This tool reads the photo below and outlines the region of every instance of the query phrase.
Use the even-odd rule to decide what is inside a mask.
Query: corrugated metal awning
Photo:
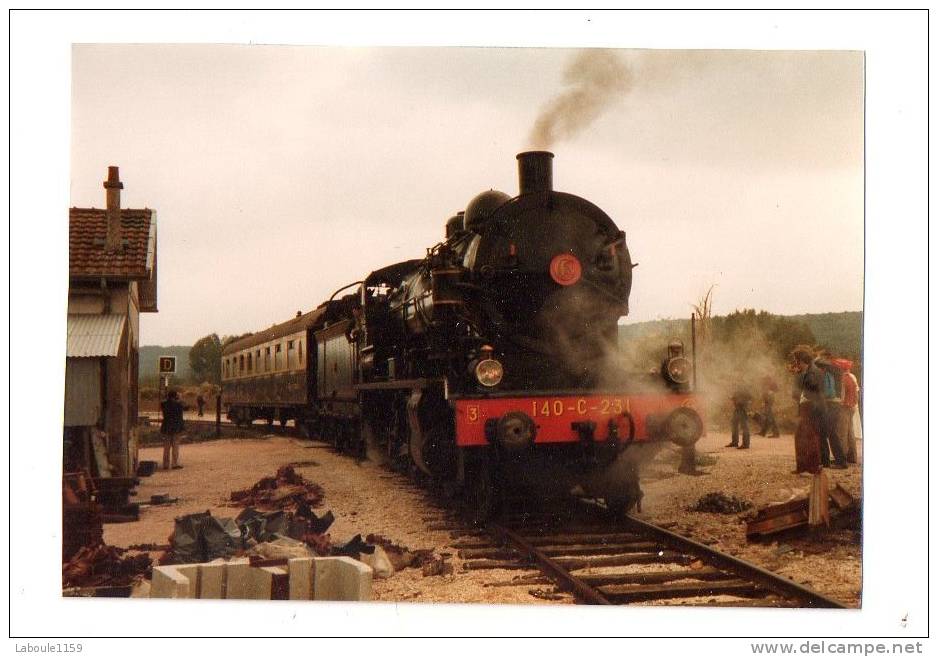
[[[118,314],[69,314],[67,318],[67,357],[113,357],[118,355],[119,346],[126,322],[126,315]]]

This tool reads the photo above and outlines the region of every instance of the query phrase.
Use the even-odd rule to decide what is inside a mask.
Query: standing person
[[[732,441],[725,447],[735,447],[739,449],[748,449],[750,446],[750,433],[748,423],[748,416],[749,406],[752,400],[752,396],[745,388],[741,387],[733,393],[732,400],[734,411],[732,422]],[[742,444],[739,443],[739,435],[741,429],[742,435]]]
[[[814,363],[822,371],[822,389],[826,403],[821,430],[820,442],[821,460],[823,466],[835,469],[846,469],[842,420],[842,370],[834,364],[830,354],[826,351],[819,351]],[[833,464],[829,459],[833,453]]]
[[[163,420],[161,427],[161,432],[163,436],[163,470],[170,470],[170,455],[172,468],[177,469],[183,467],[178,465],[179,455],[179,436],[185,429],[183,418],[183,406],[178,400],[178,392],[173,390],[168,393],[167,398],[162,404]]]
[[[196,399],[197,406],[198,412],[198,417],[203,417],[204,411],[205,401],[202,395],[200,393]]]
[[[859,392],[858,382],[852,371],[853,361],[843,360],[840,363],[845,371],[842,378],[843,398],[843,421],[841,425],[845,425],[845,456],[848,463],[857,463],[857,456],[855,426],[855,418],[858,410]]]
[[[779,437],[779,431],[776,419],[774,413],[774,405],[775,397],[778,387],[774,379],[767,375],[763,380],[762,384],[763,402],[763,416],[762,427],[759,436],[766,436],[770,429],[772,433],[768,437]]]
[[[794,435],[796,467],[792,474],[806,473],[815,474],[821,472],[820,431],[826,411],[826,404],[822,390],[823,382],[823,374],[814,362],[814,355],[807,347],[796,347],[791,354],[793,371],[797,374],[793,397],[798,405],[798,424]]]

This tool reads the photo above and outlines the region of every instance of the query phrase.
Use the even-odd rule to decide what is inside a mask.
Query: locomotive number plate
[[[628,398],[612,397],[597,398],[557,399],[552,400],[534,399],[530,401],[531,416],[535,418],[540,417],[558,417],[566,415],[573,415],[582,416],[590,414],[611,415],[617,415],[630,412],[630,404]]]

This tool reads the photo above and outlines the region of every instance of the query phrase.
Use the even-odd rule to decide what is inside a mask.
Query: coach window
[[[252,373],[253,369],[253,361],[252,354],[248,352],[247,361],[247,371],[248,373]]]
[[[280,370],[283,368],[282,345],[278,343],[275,345],[274,362],[274,370]]]
[[[265,348],[264,363],[264,367],[265,371],[271,371],[271,351],[269,346]]]
[[[258,373],[263,371],[262,368],[261,353],[259,348],[255,353],[255,366]]]
[[[302,365],[304,361],[303,360],[303,340],[298,340],[298,356],[299,364]]]
[[[290,339],[287,343],[287,369],[292,369],[296,364],[296,358],[295,341]]]

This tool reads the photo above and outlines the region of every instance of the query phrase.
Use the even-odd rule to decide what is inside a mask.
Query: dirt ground
[[[142,506],[138,522],[105,525],[104,539],[109,544],[124,547],[144,543],[166,544],[176,516],[208,510],[218,517],[235,517],[241,510],[226,504],[231,491],[246,488],[283,465],[294,462],[298,473],[323,487],[326,499],[318,514],[330,508],[337,517],[329,532],[334,542],[342,542],[357,534],[380,534],[411,549],[432,548],[455,565],[451,575],[425,577],[418,568],[408,568],[374,582],[374,598],[383,601],[571,604],[568,595],[556,600],[537,597],[551,586],[500,586],[525,571],[490,570],[464,571],[449,531],[432,528],[444,520],[446,512],[431,506],[426,496],[377,464],[357,461],[334,453],[324,444],[270,435],[265,437],[219,440],[181,446],[181,470],[159,471],[141,480],[135,500],[146,504],[154,494],[167,494],[179,501],[166,506]],[[751,450],[722,449],[728,436],[716,433],[702,439],[697,450],[703,457],[702,476],[677,475],[667,448],[646,470],[642,519],[659,524],[801,582],[847,604],[859,605],[861,567],[859,534],[848,531],[831,532],[822,542],[799,539],[756,545],[745,543],[745,513],[729,515],[692,512],[686,509],[704,494],[718,491],[748,500],[757,507],[807,492],[810,478],[789,474],[795,460],[791,434],[778,439],[753,437]],[[830,470],[831,487],[838,482],[854,496],[860,497],[861,480],[858,465],[846,470]],[[160,448],[143,448],[139,459],[161,462]]]

